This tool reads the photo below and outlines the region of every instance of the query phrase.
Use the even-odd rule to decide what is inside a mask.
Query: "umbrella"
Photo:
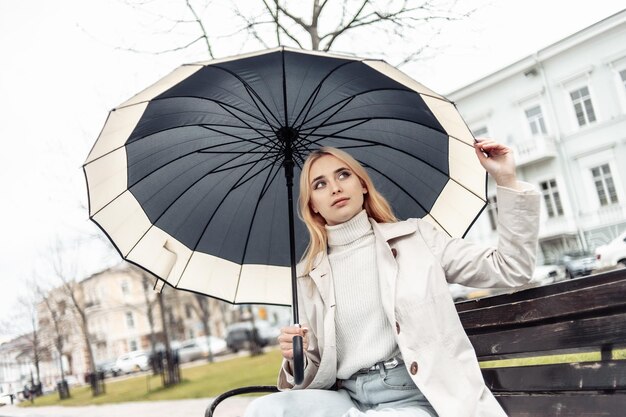
[[[172,287],[203,294],[233,303],[256,303],[293,305],[294,322],[298,322],[295,280],[296,253],[302,253],[308,240],[305,226],[293,217],[293,195],[299,192],[296,179],[307,153],[324,145],[347,150],[368,169],[377,188],[388,198],[399,218],[424,217],[451,236],[463,236],[486,205],[486,176],[473,151],[474,138],[452,103],[381,60],[364,59],[280,47],[230,58],[185,65],[112,110],[83,167],[89,191],[89,217],[105,232],[123,258],[147,270]]]

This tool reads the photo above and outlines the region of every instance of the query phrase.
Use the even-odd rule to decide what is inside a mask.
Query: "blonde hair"
[[[305,273],[311,272],[316,255],[327,249],[326,221],[319,213],[315,213],[310,205],[311,197],[310,173],[312,164],[322,156],[331,155],[343,162],[359,179],[361,183],[368,191],[364,196],[364,208],[368,216],[379,223],[387,223],[396,222],[397,220],[388,202],[376,189],[369,175],[363,166],[349,154],[336,148],[328,147],[323,147],[310,153],[304,163],[300,177],[299,212],[299,216],[307,227],[309,234],[309,243],[302,257],[305,267]]]

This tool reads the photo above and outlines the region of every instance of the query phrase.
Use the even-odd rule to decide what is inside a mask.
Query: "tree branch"
[[[208,54],[211,59],[215,59],[212,49],[206,30],[202,21],[199,17],[189,0],[185,0],[188,9],[190,10],[194,17],[195,21],[198,25],[202,34],[200,38],[204,39]],[[192,44],[188,45],[189,46]]]

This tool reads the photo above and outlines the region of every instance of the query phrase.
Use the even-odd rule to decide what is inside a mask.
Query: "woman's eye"
[[[320,181],[316,183],[315,183],[313,188],[315,189],[319,189],[325,186],[325,182],[324,181]]]
[[[347,178],[352,174],[348,171],[341,171],[339,174],[338,178],[341,179]]]

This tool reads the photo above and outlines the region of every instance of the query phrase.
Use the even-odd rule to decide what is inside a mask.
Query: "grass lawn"
[[[47,406],[52,405],[75,406],[135,401],[169,400],[195,398],[214,397],[228,390],[249,385],[275,385],[282,357],[279,350],[273,350],[258,356],[252,357],[241,357],[211,364],[207,364],[189,368],[181,369],[181,378],[183,382],[173,387],[163,389],[160,376],[139,376],[112,382],[106,381],[106,394],[96,397],[92,397],[90,387],[71,387],[71,398],[60,401],[57,392],[35,399],[34,406]],[[21,402],[20,406],[33,406],[28,402]]]
[[[495,368],[519,366],[554,364],[576,362],[584,362],[597,361],[601,360],[601,356],[600,352],[589,352],[585,353],[577,353],[557,355],[532,357],[524,358],[506,359],[480,362],[480,368]],[[612,360],[622,360],[626,359],[626,349],[615,349],[612,353]]]
[[[182,383],[166,389],[161,386],[160,376],[139,376],[113,382],[106,382],[106,394],[92,398],[90,387],[77,387],[71,389],[72,398],[60,401],[57,392],[36,399],[32,406],[28,401],[18,404],[25,407],[51,405],[77,406],[134,401],[168,400],[213,397],[231,389],[252,385],[275,385],[281,359],[280,350],[273,350],[256,357],[240,357],[216,363],[181,369]],[[583,353],[481,362],[481,368],[486,368],[561,363],[577,361],[583,362],[600,360],[600,352]],[[626,349],[613,350],[613,360],[626,360]]]

